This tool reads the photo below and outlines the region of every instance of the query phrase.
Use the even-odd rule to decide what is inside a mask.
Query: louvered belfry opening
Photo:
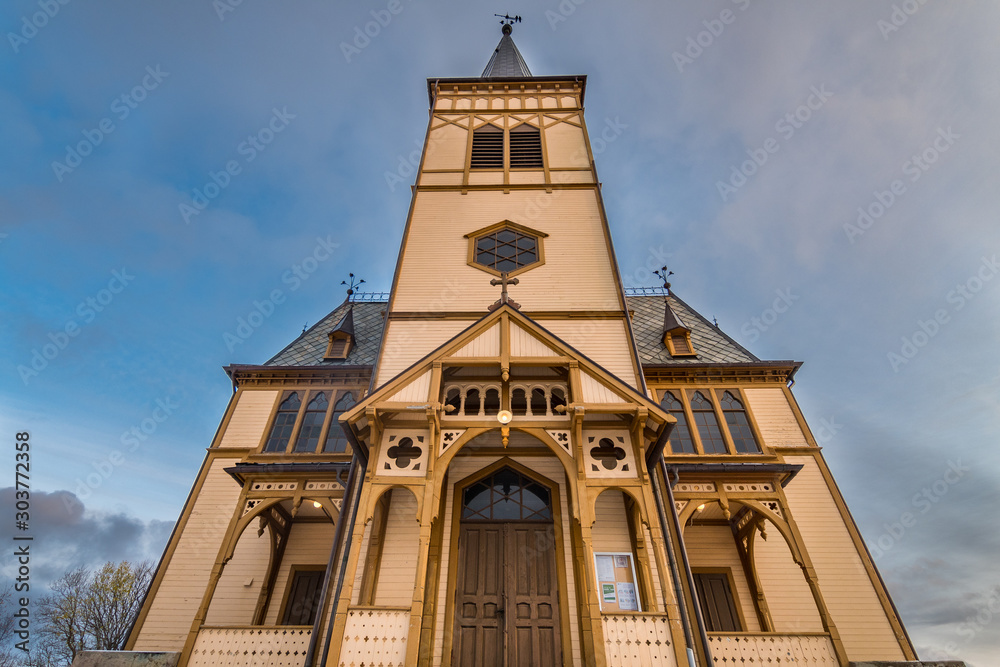
[[[496,126],[488,124],[473,131],[473,142],[471,160],[471,168],[503,168],[504,138],[504,131]]]
[[[539,168],[543,167],[540,130],[528,124],[522,124],[510,130],[510,168]]]

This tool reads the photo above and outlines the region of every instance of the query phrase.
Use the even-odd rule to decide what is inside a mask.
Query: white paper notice
[[[630,557],[627,555],[615,555],[614,558],[616,568],[630,568]]]
[[[638,611],[638,604],[634,584],[626,582],[618,582],[617,587],[618,605],[621,610],[634,611]]]
[[[597,578],[599,582],[615,581],[614,562],[614,558],[611,556],[596,556],[596,560]]]

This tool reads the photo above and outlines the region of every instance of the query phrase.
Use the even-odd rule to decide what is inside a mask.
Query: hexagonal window
[[[530,266],[544,261],[542,253],[541,238],[547,235],[507,221],[500,223],[467,235],[470,240],[470,264],[493,273],[513,273]]]

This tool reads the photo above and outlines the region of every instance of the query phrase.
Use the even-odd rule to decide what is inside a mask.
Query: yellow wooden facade
[[[356,295],[266,365],[229,367],[236,389],[163,558],[126,648],[180,653],[180,665],[411,665],[534,664],[550,649],[562,665],[842,664],[865,660],[915,660],[914,650],[789,387],[798,363],[759,361],[667,293],[627,295],[621,284],[583,113],[585,76],[430,79],[431,119],[390,294],[381,303]],[[514,558],[549,558],[554,589],[543,604],[556,615],[535,628],[546,646],[511,648],[508,657],[475,653],[456,602],[477,561],[465,545],[470,488],[499,472],[515,476],[547,498],[547,522],[537,522],[533,544]],[[496,229],[520,230],[536,239],[538,259],[511,272],[510,303],[498,303],[497,269],[476,264],[476,241]],[[472,168],[473,132],[489,123],[503,131],[507,148],[499,168]],[[510,131],[525,124],[539,131],[542,167],[510,167]],[[683,355],[661,341],[664,308],[682,311],[693,355]],[[312,623],[296,623],[294,581],[320,581]],[[350,310],[352,346],[344,360],[323,359],[328,336]],[[696,590],[703,585],[732,600],[730,621],[714,620]],[[757,451],[745,452],[722,402],[737,399]],[[298,450],[309,421],[321,443],[342,431],[345,451]],[[715,454],[697,430],[698,419],[714,417],[719,426]],[[497,646],[528,645],[517,621],[501,621],[516,630]],[[679,420],[692,432],[692,454],[678,450]],[[289,420],[288,445],[270,452],[281,420]],[[506,589],[508,614],[520,613],[518,593]],[[667,392],[683,407],[671,411]],[[696,408],[699,395],[712,407]],[[299,407],[287,409],[293,392]]]

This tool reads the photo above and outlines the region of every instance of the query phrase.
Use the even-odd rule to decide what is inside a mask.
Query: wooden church
[[[848,665],[873,661],[916,661],[915,651],[790,388],[800,362],[760,360],[667,289],[626,290],[621,283],[583,112],[586,76],[533,76],[513,41],[507,23],[482,76],[428,79],[430,119],[390,293],[356,293],[266,363],[226,367],[235,389],[125,648],[157,654],[180,666],[336,667],[623,665],[659,666]]]

